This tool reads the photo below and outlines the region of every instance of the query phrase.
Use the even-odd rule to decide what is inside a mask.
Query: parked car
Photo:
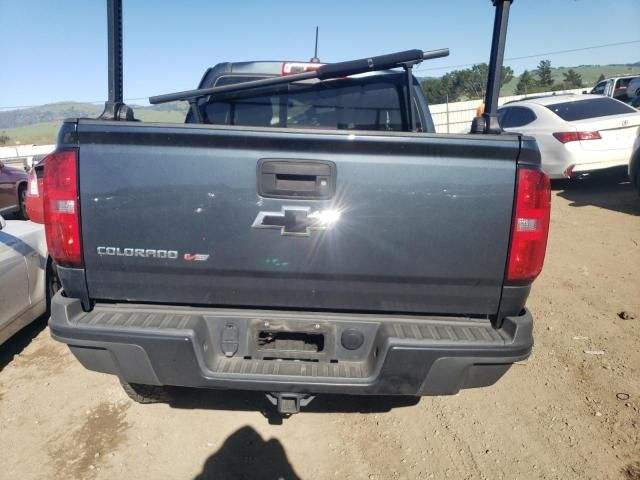
[[[624,76],[606,79],[601,81],[594,86],[590,92],[590,94],[602,95],[616,99],[629,104],[637,94],[635,92],[635,82],[630,90],[629,87],[631,82],[640,79],[640,75],[627,75],[629,76]]]
[[[630,99],[630,105],[635,108],[640,109],[640,76],[631,81],[628,85],[627,90],[627,94]]]
[[[28,219],[28,214],[26,208],[27,177],[27,173],[22,169],[7,166],[0,160],[0,214],[17,213],[21,219]]]
[[[633,152],[630,159],[629,164],[628,171],[629,177],[633,185],[640,195],[640,128],[638,128],[637,133],[636,139],[633,148]]]
[[[628,83],[627,88],[627,93],[628,97],[633,99],[634,98],[640,97],[640,76],[634,78]]]
[[[566,178],[608,168],[627,165],[637,129],[640,124],[640,112],[620,101],[596,95],[555,95],[510,102],[499,109],[500,124],[507,131],[516,132],[532,136],[537,140],[542,156],[542,168],[552,178]]]
[[[19,330],[39,317],[47,311],[48,303],[59,287],[56,272],[47,253],[44,226],[29,221],[13,220],[6,220],[0,215],[0,345]]]

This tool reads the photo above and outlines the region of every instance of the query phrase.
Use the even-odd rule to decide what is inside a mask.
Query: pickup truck
[[[154,124],[121,119],[69,119],[61,126],[56,151],[47,158],[44,179],[44,213],[50,254],[56,262],[63,289],[52,301],[50,327],[53,338],[66,343],[85,368],[118,376],[131,397],[143,403],[166,399],[167,386],[265,391],[281,413],[295,413],[317,393],[375,395],[441,395],[493,384],[517,361],[527,358],[532,348],[532,317],[525,305],[532,283],[542,269],[549,222],[549,181],[540,168],[540,155],[534,140],[514,134],[435,135],[427,103],[409,69],[387,71],[391,59],[414,57],[410,55],[374,57],[361,62],[293,67],[287,62],[224,64],[207,71],[196,93],[152,98],[152,103],[178,97],[190,100],[191,108],[185,124]],[[368,65],[372,72],[357,74],[352,65]]]
[[[626,75],[626,76],[610,78],[601,81],[596,84],[589,93],[607,96],[626,103],[631,104],[635,98],[639,96],[637,92],[640,92],[639,75]]]

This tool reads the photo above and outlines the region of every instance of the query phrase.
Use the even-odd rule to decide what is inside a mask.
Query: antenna
[[[315,44],[314,55],[310,60],[310,62],[315,63],[320,63],[320,59],[318,57],[318,44],[319,28],[320,27],[316,26],[315,37]]]

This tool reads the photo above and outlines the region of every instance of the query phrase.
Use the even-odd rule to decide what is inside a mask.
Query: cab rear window
[[[397,131],[406,130],[403,105],[405,101],[403,85],[390,76],[387,78],[354,78],[304,84],[290,84],[256,92],[235,92],[225,97],[219,97],[204,104],[203,113],[205,122],[211,124],[292,128],[307,128],[353,130],[378,130]],[[231,77],[224,80],[224,84],[234,83],[238,81],[246,81],[247,77],[240,79]]]
[[[566,121],[574,121],[607,116],[631,113],[637,112],[636,110],[618,101],[606,97],[603,98],[580,100],[555,104],[546,105],[547,108]]]

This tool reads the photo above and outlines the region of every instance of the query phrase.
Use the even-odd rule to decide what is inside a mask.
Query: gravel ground
[[[0,348],[0,451],[3,457],[0,478],[35,479],[149,479],[334,479],[450,478],[455,479],[640,479],[640,246],[640,200],[621,175],[610,175],[554,186],[552,226],[545,270],[535,285],[528,305],[536,317],[536,346],[530,360],[514,366],[498,384],[489,388],[465,391],[451,397],[394,400],[344,397],[318,397],[306,412],[284,420],[281,425],[270,424],[264,414],[265,400],[261,395],[243,393],[183,392],[172,405],[137,405],[128,400],[114,377],[84,371],[64,346],[53,341],[41,320]]]

